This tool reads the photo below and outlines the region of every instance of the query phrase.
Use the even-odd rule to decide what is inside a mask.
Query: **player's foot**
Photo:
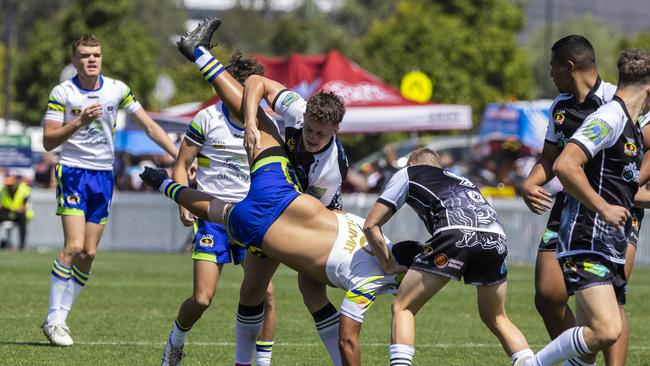
[[[69,329],[65,323],[60,323],[48,324],[47,321],[43,323],[42,328],[45,335],[48,339],[52,345],[59,346],[69,346],[73,345],[73,340],[70,335]]]
[[[189,61],[194,62],[195,60],[195,49],[200,46],[204,46],[206,48],[210,49],[210,42],[213,34],[221,24],[221,20],[215,17],[205,19],[193,30],[185,33],[176,44],[179,50]]]
[[[180,366],[182,358],[184,357],[183,346],[177,347],[173,346],[170,339],[168,339],[163,355],[162,359],[161,366]]]
[[[512,366],[531,366],[533,365],[532,361],[533,357],[532,355],[524,355],[513,362]]]
[[[139,175],[142,180],[148,185],[156,190],[159,190],[164,181],[164,180],[168,178],[167,172],[163,169],[159,168],[155,168],[145,167],[145,170]]]

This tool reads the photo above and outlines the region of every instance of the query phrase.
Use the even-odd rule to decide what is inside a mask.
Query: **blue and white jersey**
[[[67,166],[95,170],[112,170],[114,159],[114,135],[118,109],[123,109],[128,113],[132,113],[141,108],[140,103],[136,100],[128,86],[121,81],[100,75],[100,87],[94,90],[83,89],[80,85],[76,76],[56,86],[49,95],[47,110],[44,120],[59,122],[64,125],[79,117],[84,109],[95,103],[101,104],[103,111],[102,117],[80,128],[63,143],[59,159],[59,163]]]
[[[278,94],[273,103],[273,110],[284,118],[285,124],[285,140],[291,162],[294,166],[297,175],[304,192],[318,199],[327,207],[333,209],[342,209],[341,190],[342,181],[346,178],[348,169],[348,161],[341,143],[335,135],[321,151],[311,153],[306,150],[303,143],[302,131],[307,103],[300,95],[293,91],[285,90]]]
[[[197,157],[198,161],[197,182],[199,190],[212,194],[227,202],[239,202],[247,195],[250,184],[250,170],[246,152],[243,146],[244,129],[233,121],[228,110],[222,102],[199,111],[192,120],[184,138],[201,148]]]

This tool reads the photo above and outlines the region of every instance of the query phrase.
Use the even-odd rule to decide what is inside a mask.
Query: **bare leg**
[[[361,366],[361,348],[359,342],[359,337],[362,325],[363,324],[343,315],[340,317],[339,334],[339,346],[343,365],[348,366]]]
[[[178,324],[184,329],[189,329],[201,318],[204,311],[208,309],[215,294],[218,283],[223,266],[223,264],[217,264],[209,261],[199,260],[194,260],[194,276],[193,295],[185,300],[180,307],[177,319]]]
[[[424,272],[413,270],[409,270],[406,274],[400,286],[396,297],[393,301],[391,308],[392,314],[392,339],[391,343],[396,344],[415,345],[415,321],[414,317],[424,304],[448,283],[449,278]]]
[[[482,321],[499,340],[508,356],[512,356],[516,352],[529,348],[528,344],[525,337],[521,332],[510,320],[507,316],[505,310],[505,302],[507,287],[507,281],[494,286],[477,286],[477,294],[479,313]]]
[[[624,366],[627,355],[629,336],[629,329],[626,314],[623,305],[619,306],[621,315],[622,325],[622,332],[620,337],[614,344],[603,351],[606,365],[609,366]],[[633,244],[628,244],[627,249],[625,266],[624,271],[626,280],[629,281],[634,263],[636,248]]]
[[[555,256],[555,252],[549,252],[539,251],[537,257],[535,272],[535,286],[536,290],[535,299],[535,305],[545,324],[548,333],[551,339],[555,338],[565,330],[575,326],[575,319],[573,314],[567,303],[568,301],[568,294],[564,282],[564,278],[562,270]]]

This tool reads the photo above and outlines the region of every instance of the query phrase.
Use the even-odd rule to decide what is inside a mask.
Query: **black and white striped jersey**
[[[428,231],[433,235],[439,231],[451,229],[458,229],[493,232],[505,236],[503,228],[498,221],[496,212],[485,199],[477,187],[468,179],[440,168],[429,165],[415,165],[403,168],[394,174],[379,197],[377,201],[388,206],[395,212],[406,203],[413,208],[424,223]]]
[[[638,121],[632,121],[623,101],[615,95],[612,101],[604,105],[588,117],[568,142],[578,145],[590,159],[584,166],[584,171],[592,188],[610,204],[622,206],[631,211],[638,186],[641,163],[643,155],[643,138]],[[632,224],[630,219],[621,231],[608,224],[596,213],[592,211],[568,194],[560,222],[558,257],[587,253],[592,253],[600,255],[615,263],[624,263],[628,237]]]
[[[273,110],[284,118],[285,124],[285,143],[292,163],[304,192],[320,200],[328,209],[342,209],[341,188],[343,180],[347,177],[348,161],[341,142],[334,136],[326,146],[320,151],[312,153],[306,150],[303,143],[302,130],[306,101],[296,92],[285,90],[278,94],[273,102]]]
[[[572,93],[564,93],[555,98],[551,106],[545,139],[545,142],[549,143],[563,149],[567,142],[584,121],[587,116],[594,112],[601,106],[611,100],[616,90],[616,85],[602,81],[599,76],[596,82],[582,103],[578,103]]]

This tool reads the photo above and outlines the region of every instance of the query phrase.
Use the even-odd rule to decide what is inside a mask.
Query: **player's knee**
[[[258,286],[248,286],[242,285],[240,288],[240,303],[247,306],[255,306],[263,302],[266,294],[266,289]]]
[[[406,308],[405,304],[398,300],[400,299],[396,298],[395,298],[392,303],[391,306],[391,312],[393,316],[396,314],[398,314],[406,310]]]
[[[199,292],[193,296],[193,298],[195,305],[203,310],[207,309],[210,305],[214,295],[214,293]]]
[[[75,243],[77,242],[69,242],[71,243],[66,243],[66,244],[63,251],[63,255],[71,259],[78,256],[82,254],[83,248],[83,242]]]
[[[338,341],[339,348],[342,354],[348,354],[355,351],[357,349],[358,345],[358,339],[349,335],[345,334],[341,334],[339,338],[339,343]]]
[[[618,340],[621,335],[622,331],[622,326],[620,322],[612,321],[594,328],[593,330],[596,340],[599,345],[599,349],[607,348],[613,344]]]
[[[80,259],[85,262],[90,262],[94,261],[96,254],[96,250],[94,249],[88,249],[84,248],[83,250],[82,248],[80,255]]]

